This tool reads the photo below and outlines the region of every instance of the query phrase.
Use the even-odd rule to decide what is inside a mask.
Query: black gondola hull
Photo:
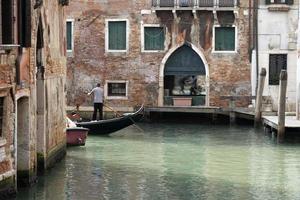
[[[140,121],[143,116],[142,113],[143,109],[143,105],[137,112],[123,116],[122,117],[105,120],[96,121],[84,122],[80,122],[76,124],[79,127],[89,128],[89,133],[91,134],[106,135],[116,131],[120,130],[129,126],[135,123],[136,122]]]

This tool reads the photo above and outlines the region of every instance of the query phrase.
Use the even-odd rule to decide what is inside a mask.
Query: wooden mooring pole
[[[255,110],[255,115],[254,126],[256,127],[260,126],[261,122],[262,111],[262,98],[264,86],[266,74],[266,69],[264,68],[262,68],[260,73],[259,76],[258,86],[256,95]]]
[[[279,91],[278,111],[278,124],[277,137],[277,141],[282,141],[284,137],[285,131],[285,116],[286,98],[287,80],[287,71],[285,70],[281,70],[280,76]]]

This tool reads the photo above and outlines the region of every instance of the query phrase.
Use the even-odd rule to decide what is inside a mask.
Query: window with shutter
[[[0,137],[2,137],[3,133],[3,119],[4,111],[3,113],[4,107],[4,97],[0,97]]]
[[[31,1],[29,0],[18,0],[18,8],[19,12],[18,16],[19,24],[19,30],[21,31],[18,31],[19,35],[19,42],[22,47],[31,47],[31,6]]]
[[[13,7],[12,0],[2,0],[1,3],[1,38],[2,40],[0,42],[2,44],[13,44]]]
[[[67,20],[66,25],[66,32],[67,36],[66,34],[67,46],[67,51],[69,52],[73,51],[73,21],[71,20]]]
[[[165,39],[164,32],[164,28],[162,27],[144,27],[144,50],[148,51],[155,50],[164,50],[164,43]]]
[[[111,50],[126,50],[127,39],[126,38],[126,21],[109,21],[108,24],[108,49]]]
[[[235,27],[215,27],[215,51],[235,51]]]
[[[270,54],[269,57],[269,85],[279,85],[279,79],[280,73],[282,69],[286,70],[287,68],[287,54]]]
[[[125,81],[123,82],[108,82],[107,87],[107,95],[111,97],[126,97],[127,95],[126,93],[127,89],[127,85]]]

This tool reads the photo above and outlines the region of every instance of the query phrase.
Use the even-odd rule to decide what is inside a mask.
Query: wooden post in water
[[[264,68],[262,68],[260,73],[259,76],[258,87],[256,95],[255,110],[255,117],[254,126],[256,127],[260,125],[261,121],[262,111],[261,112],[262,106],[262,98],[264,86],[266,74],[266,69]]]
[[[285,131],[285,116],[286,98],[287,80],[287,71],[285,70],[281,70],[280,76],[279,91],[278,111],[278,126],[277,141],[282,141],[284,137]]]
[[[235,101],[234,97],[231,97],[229,100],[230,114],[229,112],[230,121],[230,125],[234,125],[236,123],[236,119],[235,106]]]

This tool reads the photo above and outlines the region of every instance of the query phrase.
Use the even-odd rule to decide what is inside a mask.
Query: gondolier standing
[[[94,94],[94,105],[93,120],[96,120],[97,118],[97,110],[99,110],[99,119],[102,120],[103,118],[103,88],[99,87],[101,86],[99,82],[96,87],[92,89],[92,91],[87,94],[89,95]]]

